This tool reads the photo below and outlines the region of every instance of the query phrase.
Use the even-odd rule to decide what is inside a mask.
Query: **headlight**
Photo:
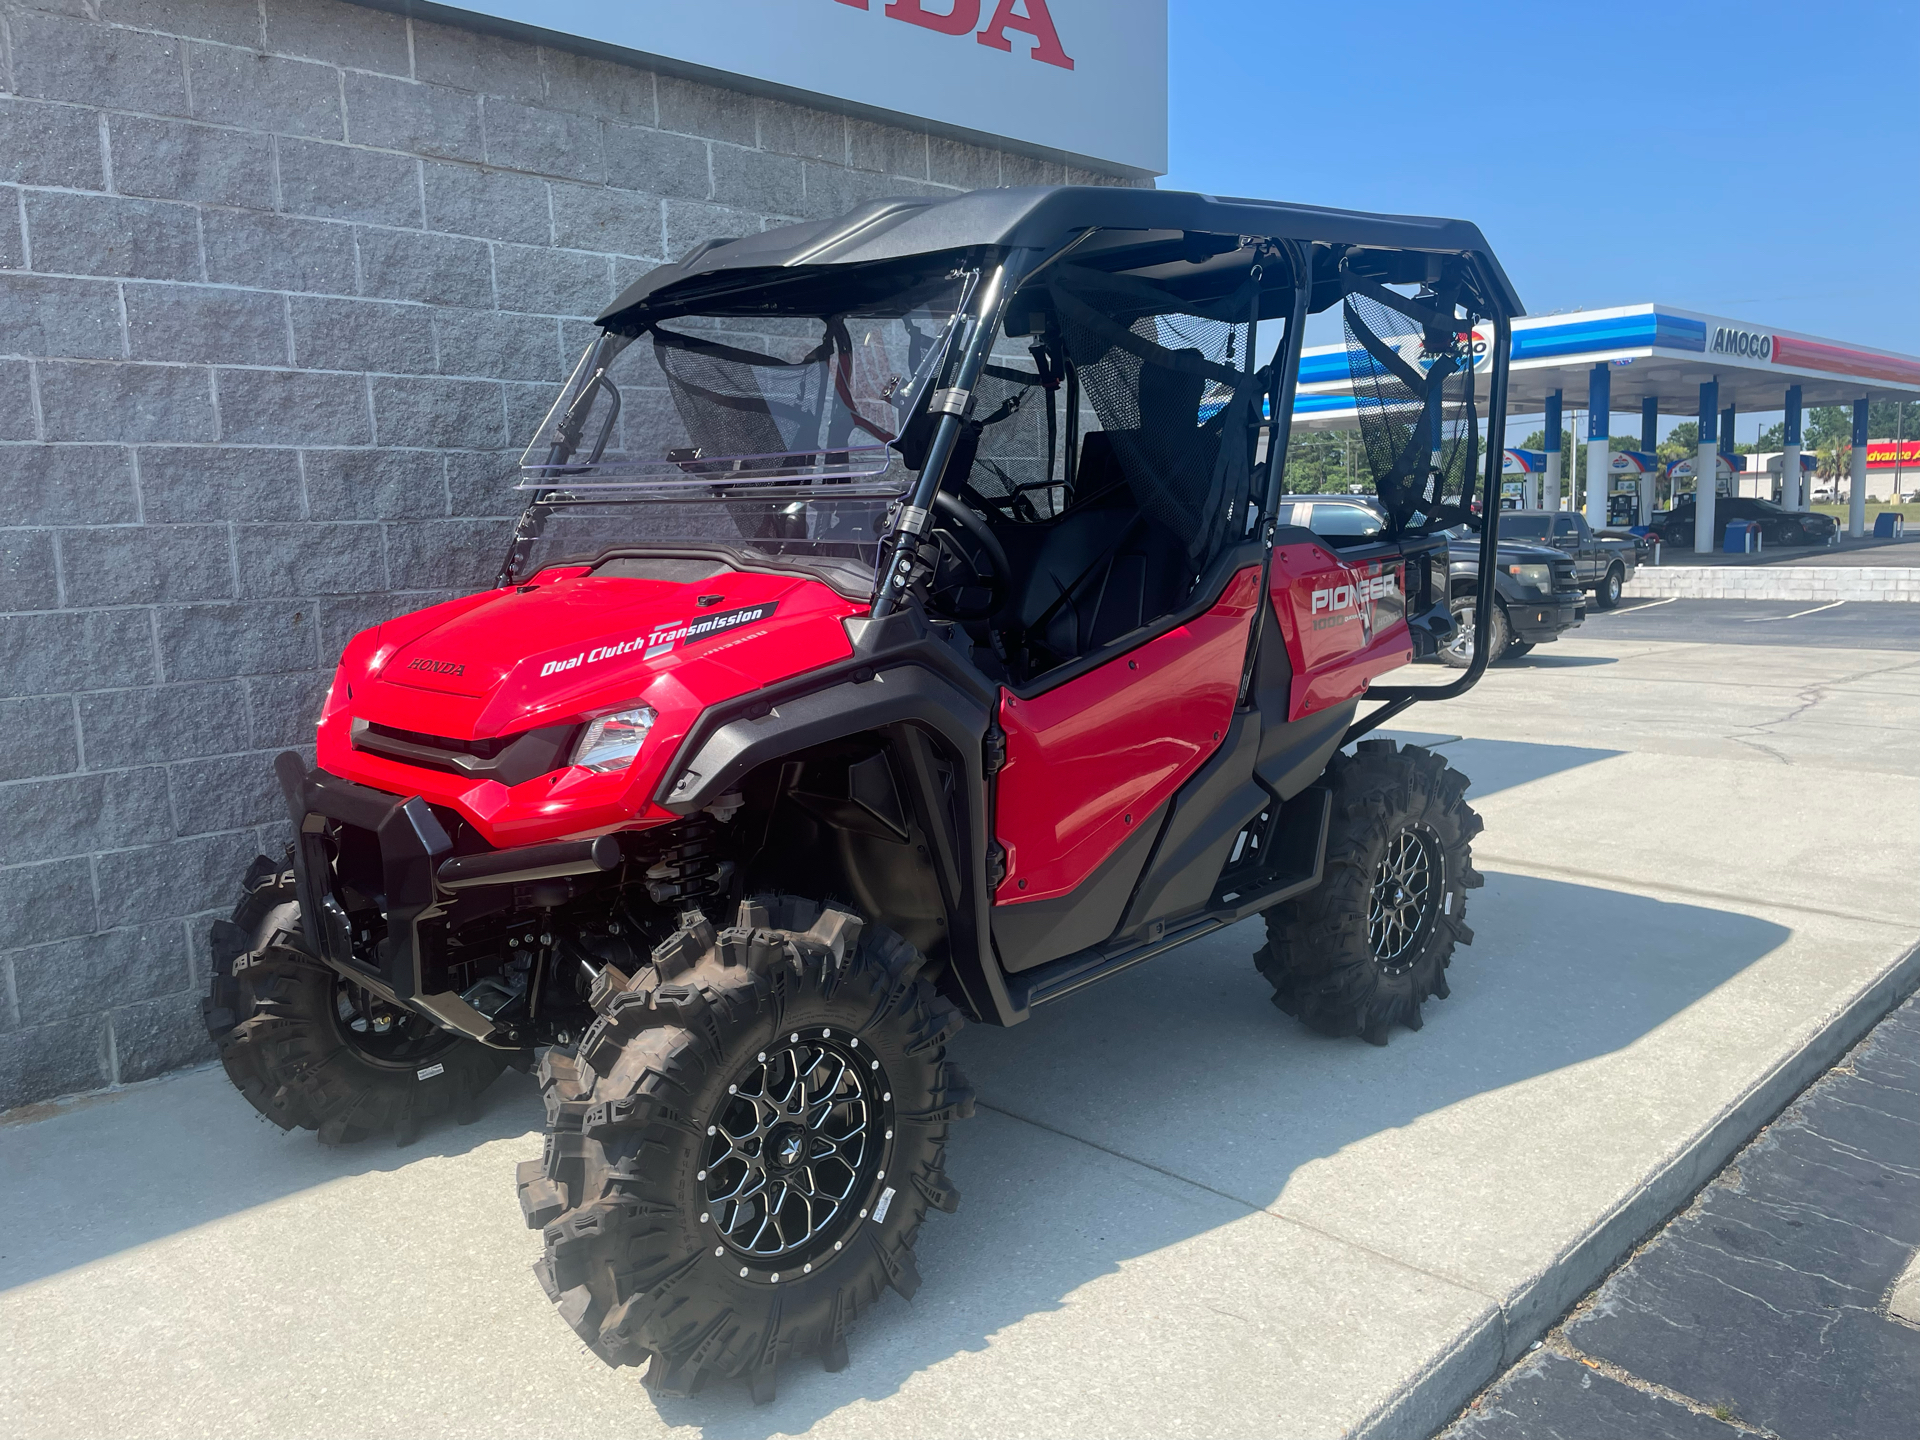
[[[657,716],[651,707],[640,705],[595,718],[587,727],[574,749],[569,763],[597,772],[613,772],[626,769],[638,754]]]
[[[1552,590],[1552,567],[1548,564],[1514,564],[1506,567],[1510,575],[1521,585],[1544,590]]]

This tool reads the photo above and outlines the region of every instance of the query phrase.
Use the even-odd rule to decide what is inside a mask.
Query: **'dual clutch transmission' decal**
[[[657,626],[628,640],[601,646],[566,659],[546,662],[539,675],[543,677],[642,651],[644,659],[651,659],[679,648],[769,618],[776,612],[779,601],[772,601],[699,617],[689,621],[676,621]]]

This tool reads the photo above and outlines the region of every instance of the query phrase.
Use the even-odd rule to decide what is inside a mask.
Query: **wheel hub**
[[[1437,910],[1444,880],[1438,843],[1423,827],[1407,826],[1390,840],[1376,869],[1369,916],[1369,941],[1376,963],[1390,974],[1401,974],[1414,963]]]
[[[746,1259],[791,1266],[825,1252],[858,1221],[857,1209],[882,1165],[888,1094],[873,1057],[850,1037],[825,1031],[795,1032],[746,1064],[711,1123],[701,1176],[703,1213],[725,1248]]]

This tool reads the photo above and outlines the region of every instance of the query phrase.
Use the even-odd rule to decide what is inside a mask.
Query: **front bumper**
[[[1585,611],[1585,596],[1578,592],[1526,599],[1506,599],[1506,607],[1510,627],[1516,639],[1521,643],[1536,644],[1549,642],[1583,622]]]

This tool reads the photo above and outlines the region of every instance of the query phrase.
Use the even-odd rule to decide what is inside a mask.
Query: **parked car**
[[[1497,610],[1491,621],[1490,640],[1493,662],[1514,658],[1582,623],[1585,611],[1584,596],[1577,581],[1576,560],[1555,550],[1507,537],[1507,522],[1515,512],[1502,512],[1496,579]],[[1279,513],[1280,523],[1302,526],[1338,544],[1359,542],[1381,534],[1385,523],[1377,504],[1364,496],[1288,495]],[[1456,621],[1455,636],[1435,657],[1451,667],[1465,669],[1473,660],[1480,536],[1464,526],[1448,531],[1450,607]]]
[[[1580,512],[1566,511],[1527,510],[1512,512],[1502,517],[1500,532],[1503,539],[1524,540],[1548,546],[1574,559],[1576,585],[1593,595],[1598,609],[1612,609],[1619,604],[1623,588],[1643,559],[1642,545],[1637,539],[1594,532]]]
[[[1764,546],[1828,545],[1838,536],[1839,526],[1833,517],[1811,512],[1788,511],[1768,499],[1723,496],[1716,499],[1714,510],[1716,547],[1726,524],[1738,520],[1757,521]],[[1696,509],[1693,500],[1685,500],[1664,513],[1656,514],[1648,532],[1667,545],[1691,547],[1695,543]]]

